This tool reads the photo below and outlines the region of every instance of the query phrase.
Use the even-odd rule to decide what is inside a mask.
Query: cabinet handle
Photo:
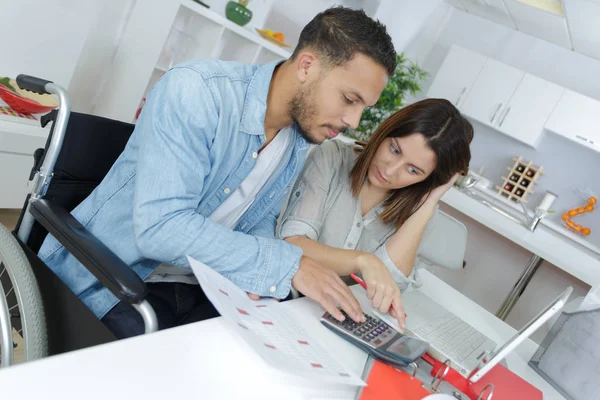
[[[509,106],[501,119],[499,126],[500,127],[502,127],[502,125],[504,121],[510,110],[510,106]]]
[[[455,105],[457,108],[459,104],[462,97],[466,91],[466,87],[463,87],[463,88],[458,98],[455,103]]]
[[[586,138],[579,135],[576,135],[576,139],[577,138],[590,144],[595,146],[600,147],[600,143],[598,142],[596,142]]]
[[[490,121],[490,123],[492,123],[497,113],[501,107],[502,105],[502,103],[500,103],[497,107]]]

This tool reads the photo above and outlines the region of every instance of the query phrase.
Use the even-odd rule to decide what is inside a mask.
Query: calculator
[[[322,316],[320,320],[323,325],[346,340],[370,354],[379,360],[385,363],[398,366],[404,366],[414,361],[422,356],[429,349],[429,343],[422,340],[407,336],[402,334],[393,328],[384,321],[378,318],[365,313],[366,321],[363,323],[358,323],[354,321],[342,310],[340,310],[345,317],[343,322],[339,321],[327,312]]]

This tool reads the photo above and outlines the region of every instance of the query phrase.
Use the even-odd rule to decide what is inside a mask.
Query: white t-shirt
[[[269,144],[257,156],[257,161],[253,169],[240,185],[208,218],[212,221],[233,230],[241,218],[254,201],[257,195],[271,176],[279,168],[284,155],[290,146],[292,130],[288,127],[281,130]],[[162,262],[156,269],[145,281],[150,282],[178,282],[192,284],[199,284],[190,270],[173,266]]]

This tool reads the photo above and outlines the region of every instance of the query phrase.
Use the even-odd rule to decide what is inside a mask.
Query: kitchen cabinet
[[[453,45],[449,51],[427,94],[428,98],[443,98],[448,100],[460,109],[465,99],[468,95],[479,73],[485,64],[487,57],[475,52]]]
[[[491,59],[487,59],[472,88],[465,101],[462,111],[468,116],[485,124],[492,125],[496,124],[499,117],[508,105],[510,99],[517,88],[524,75],[524,72],[515,68]]]
[[[550,131],[563,136],[579,144],[600,152],[600,101],[585,96],[567,89],[564,92],[546,123],[545,128]]]
[[[565,90],[565,88],[529,74],[525,74],[507,105],[499,115],[495,123],[495,127],[503,133],[533,147],[537,147],[538,142],[546,122]]]

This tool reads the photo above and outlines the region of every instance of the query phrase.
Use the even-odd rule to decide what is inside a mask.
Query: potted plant
[[[393,75],[389,78],[388,83],[384,89],[377,103],[373,106],[365,109],[362,114],[361,121],[358,128],[354,130],[349,130],[345,135],[359,141],[367,141],[380,123],[398,109],[405,105],[404,101],[408,93],[414,95],[421,90],[420,83],[428,74],[417,65],[408,59],[401,53],[397,57],[397,67]]]

